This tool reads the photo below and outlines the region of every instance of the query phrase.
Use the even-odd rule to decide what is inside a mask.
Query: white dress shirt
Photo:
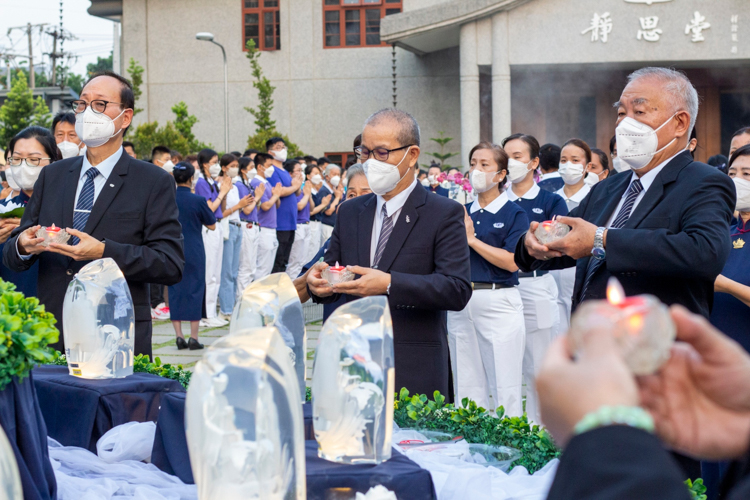
[[[240,199],[239,192],[237,186],[233,184],[232,187],[226,196],[226,207],[229,208],[233,207],[239,203]],[[240,216],[239,215],[241,209],[231,213],[227,217],[229,221],[234,220],[239,221]]]
[[[584,184],[582,188],[577,192],[569,198],[564,191],[564,187],[557,191],[556,194],[560,195],[565,201],[567,205],[569,211],[571,211],[578,206],[589,193],[591,188],[588,185]]]
[[[382,208],[385,204],[387,213],[392,219],[393,226],[395,229],[396,222],[405,203],[408,198],[418,184],[416,177],[412,184],[403,191],[386,202],[382,196],[378,195],[372,233],[370,255],[370,263],[374,261],[378,245],[378,241],[383,223]]]
[[[657,176],[669,162],[682,152],[682,151],[664,161],[648,172],[639,178],[634,170],[631,175],[631,180],[628,186],[624,192],[616,208],[611,215],[605,227],[610,228],[616,217],[619,213],[624,203],[630,185],[635,180],[640,179],[643,188],[637,197],[631,210],[631,215],[645,195],[647,191]]]
[[[512,184],[510,188],[505,191],[509,200],[513,202],[520,198],[522,199],[531,200],[535,199],[538,195],[541,189],[535,182],[532,187],[522,196],[518,196],[514,193]]]

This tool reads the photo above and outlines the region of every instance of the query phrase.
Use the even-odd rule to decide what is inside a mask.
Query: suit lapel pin
[[[114,184],[110,184],[110,187],[115,187],[115,185]]]
[[[405,219],[407,224],[410,223],[410,218],[407,214]]]

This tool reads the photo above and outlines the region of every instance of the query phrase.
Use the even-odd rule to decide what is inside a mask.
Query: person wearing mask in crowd
[[[35,126],[25,128],[14,136],[8,144],[9,164],[7,175],[12,176],[21,189],[17,196],[0,202],[4,205],[12,204],[26,206],[33,194],[34,185],[44,167],[55,161],[62,159],[55,139],[46,128]],[[37,285],[39,265],[37,261],[27,272],[16,272],[0,264],[0,277],[5,281],[15,284],[17,291],[24,293],[28,297],[37,296]],[[20,225],[21,219],[17,218],[0,219],[0,250],[9,237],[12,231]]]
[[[200,177],[201,177],[201,172],[199,168],[198,161],[198,155],[194,154],[190,154],[185,157],[184,160],[185,161],[191,164],[194,168],[196,172],[194,175],[195,180],[196,179]]]
[[[237,157],[232,154],[226,154],[221,156],[220,163],[221,168],[220,179],[229,178],[232,182],[231,187],[226,196],[226,204],[222,211],[224,225],[223,230],[229,236],[224,238],[221,272],[221,283],[219,293],[220,318],[227,321],[230,319],[238,292],[237,280],[240,263],[240,252],[242,244],[242,228],[243,224],[239,215],[244,211],[251,212],[255,205],[253,194],[249,193],[242,197],[236,184],[239,173],[239,165]]]
[[[279,205],[279,198],[283,188],[280,182],[273,186],[269,181],[274,175],[273,157],[266,153],[258,153],[255,157],[257,174],[251,181],[252,190],[256,190],[262,185],[264,186],[261,197],[258,201],[258,221],[260,226],[256,268],[254,280],[259,280],[271,274],[279,243],[276,235],[277,221],[277,209]]]
[[[560,316],[558,305],[558,288],[555,280],[549,271],[518,272],[519,290],[523,304],[523,311],[526,334],[523,358],[523,376],[526,393],[526,412],[530,421],[540,423],[540,417],[534,381],[550,343],[557,334],[562,333],[558,331]],[[508,165],[508,176],[511,186],[506,191],[508,199],[524,210],[530,221],[543,222],[568,214],[567,206],[560,196],[540,188],[534,181],[534,175],[539,163],[539,142],[532,136],[518,133],[510,136],[503,140],[503,148],[509,156]]]
[[[258,254],[260,227],[258,221],[258,210],[257,206],[265,190],[265,183],[260,184],[257,188],[252,188],[251,182],[257,173],[253,160],[248,156],[244,156],[238,159],[239,173],[235,185],[238,189],[240,198],[244,198],[250,194],[253,194],[254,202],[243,209],[239,215],[242,226],[242,239],[239,262],[239,268],[237,276],[237,301],[245,288],[253,282],[255,276]]]
[[[554,144],[545,144],[540,147],[540,170],[542,175],[538,182],[539,188],[552,192],[556,192],[563,188],[564,182],[559,172],[559,168],[561,152],[561,148]]]
[[[240,156],[241,158],[241,153],[238,151],[232,151],[228,154],[232,154],[231,155],[238,159]]]
[[[183,155],[177,151],[175,150],[170,150],[170,153],[172,164],[175,165],[180,162],[183,161]]]
[[[427,180],[428,175],[427,171],[421,169],[418,171],[417,180],[427,189],[430,185],[428,178]]]
[[[206,148],[200,151],[197,158],[199,177],[195,186],[195,193],[205,198],[209,207],[214,214],[217,222],[216,230],[210,230],[204,229],[202,233],[206,258],[206,316],[201,322],[201,326],[211,328],[224,326],[228,323],[217,316],[217,303],[221,280],[221,275],[224,237],[223,228],[220,223],[223,217],[222,209],[226,206],[226,197],[232,186],[231,179],[225,176],[220,178],[220,183],[215,180],[221,172],[218,155],[214,150]]]
[[[592,186],[597,183],[607,178],[610,174],[609,161],[608,155],[603,151],[597,148],[591,148],[592,154],[591,162],[588,166],[586,172],[585,182],[588,186]]]
[[[474,201],[473,193],[466,191],[457,183],[451,180],[450,181],[446,180],[449,193],[449,198],[465,205]],[[454,178],[455,174],[460,174],[459,168],[451,167],[447,173],[450,178]],[[468,170],[465,175],[468,176]],[[444,183],[443,187],[445,187]]]
[[[170,309],[165,300],[164,293],[164,285],[150,284],[150,291],[151,315],[153,320],[170,320]],[[151,156],[151,163],[158,167],[162,168],[166,171],[171,174],[171,170],[173,166],[169,149],[163,146],[156,146],[152,149]]]
[[[332,163],[327,157],[322,157],[318,159],[318,161],[317,165],[321,172],[322,173],[329,164]]]
[[[123,141],[123,148],[124,152],[134,159],[138,159],[134,148],[134,144],[132,142],[128,141]]]
[[[529,227],[529,221],[524,210],[510,201],[504,189],[508,171],[508,155],[500,146],[483,141],[470,151],[470,180],[477,199],[465,209],[465,228],[470,250],[471,276],[473,292],[467,305],[459,312],[448,311],[447,325],[456,402],[468,397],[484,408],[504,407],[506,416],[521,416],[523,412],[522,389],[522,366],[526,333],[522,301],[518,288],[517,266],[512,258],[516,243]]]
[[[303,265],[305,264],[310,244],[310,226],[311,198],[312,184],[305,180],[296,195],[298,215],[297,216],[297,227],[286,273],[293,279],[297,277]],[[304,171],[300,162],[285,162],[284,167],[292,176],[304,176]]]
[[[725,173],[728,173],[728,159],[725,155],[719,154],[718,155],[714,155],[708,158],[707,164],[716,168]]]
[[[255,156],[259,151],[255,149],[250,148],[245,150],[242,156],[244,157],[248,157],[253,160],[254,160]]]
[[[79,98],[71,103],[76,115],[76,133],[87,146],[85,155],[54,162],[41,170],[20,225],[3,249],[4,265],[15,271],[27,271],[35,262],[39,261],[38,298],[56,318],[61,318],[66,288],[79,270],[92,261],[111,257],[125,276],[133,302],[135,318],[135,354],[152,355],[149,297],[149,283],[171,285],[181,280],[184,264],[183,244],[176,203],[174,178],[147,163],[133,159],[123,152],[122,138],[131,123],[135,101],[130,81],[115,73],[106,71],[93,75],[84,85]],[[42,248],[43,239],[36,236],[38,230],[53,224],[64,229],[72,236],[67,244],[52,243]],[[64,352],[64,332],[60,332],[60,341],[52,347]],[[64,328],[64,322],[58,322],[57,327]]]
[[[439,181],[439,177],[442,172],[440,166],[436,164],[431,164],[428,170],[428,186],[425,187],[429,192],[440,195],[445,197],[449,197],[449,190],[441,186]]]
[[[333,231],[335,225],[337,208],[343,197],[343,184],[341,184],[341,171],[340,167],[334,164],[328,164],[325,169],[323,175],[323,187],[318,191],[317,200],[321,201],[330,194],[334,199],[329,202],[325,209],[320,212],[319,219],[322,223],[321,230],[321,238],[323,242],[329,239]]]
[[[189,162],[180,162],[173,168],[173,175],[177,186],[176,201],[179,212],[179,219],[182,229],[184,248],[186,258],[182,281],[168,287],[171,309],[171,320],[176,336],[176,345],[179,350],[187,349],[197,350],[205,347],[198,340],[199,326],[200,320],[205,316],[206,272],[206,255],[201,234],[203,229],[213,231],[216,227],[216,219],[214,214],[206,203],[204,198],[191,192],[195,170]],[[182,321],[190,321],[190,338],[186,343],[182,328]]]
[[[292,177],[283,167],[283,163],[287,160],[288,150],[283,139],[279,137],[274,137],[265,142],[267,153],[273,156],[274,174],[267,179],[272,185],[281,184],[280,201],[276,216],[276,235],[278,242],[272,273],[285,272],[287,267],[296,231],[297,209],[296,193],[301,186],[303,179],[302,174]]]
[[[317,166],[317,160],[318,159],[313,156],[309,155],[303,157],[303,159],[306,166],[305,168],[306,168],[310,166]]]
[[[164,146],[158,145],[153,148],[151,154],[151,163],[158,167],[159,167],[171,174],[171,171],[174,165],[171,159],[171,152],[168,148]]]
[[[6,181],[8,185],[9,190],[3,190],[2,199],[6,201],[19,195],[22,189],[18,186],[10,173],[8,162],[10,152],[6,149],[3,154],[3,156],[5,163],[4,167],[4,172],[6,172]]]
[[[319,193],[323,185],[323,179],[319,167],[308,165],[305,170],[307,182],[311,185],[311,193],[310,197],[311,201],[309,240],[308,249],[305,260],[308,261],[318,252],[324,241],[322,239],[322,224],[320,220],[321,212],[327,209],[333,195],[329,194],[320,198]]]
[[[731,159],[733,153],[741,147],[750,144],[750,127],[743,127],[733,133],[730,144],[729,159]]]
[[[52,133],[63,158],[68,158],[78,156],[81,152],[81,148],[83,144],[75,131],[75,114],[71,112],[61,111],[54,116],[51,128]]]
[[[450,366],[445,311],[463,310],[471,296],[471,273],[463,207],[441,196],[430,195],[416,181],[420,148],[419,126],[414,118],[402,110],[390,108],[373,113],[365,122],[358,157],[364,162],[369,186],[374,194],[361,196],[342,204],[324,261],[314,265],[307,279],[311,296],[316,303],[333,303],[343,294],[347,302],[362,297],[387,295],[393,322],[395,365],[395,387],[405,387],[412,393],[431,394],[436,390],[449,395]],[[320,276],[323,270],[338,261],[361,278],[332,287]]]

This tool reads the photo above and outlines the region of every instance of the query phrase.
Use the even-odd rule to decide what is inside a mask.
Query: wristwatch
[[[593,258],[600,260],[604,260],[606,256],[606,250],[604,249],[603,236],[607,229],[603,227],[598,227],[596,231],[594,241],[594,245],[591,254]]]
[[[386,293],[386,295],[390,295],[390,292],[391,284],[390,282],[387,286]]]

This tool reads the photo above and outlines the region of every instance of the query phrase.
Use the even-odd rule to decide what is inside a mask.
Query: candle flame
[[[336,261],[335,267],[337,268],[341,267],[338,261]]]
[[[625,300],[625,294],[624,290],[622,286],[616,278],[612,277],[608,280],[607,293],[607,298],[611,305],[617,305],[622,304]]]

